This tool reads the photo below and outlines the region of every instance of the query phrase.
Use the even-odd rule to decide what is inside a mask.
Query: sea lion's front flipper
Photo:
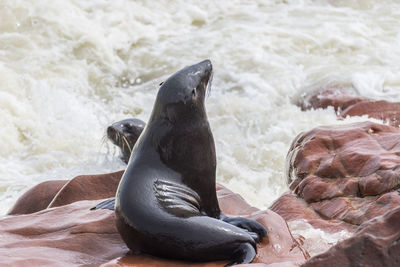
[[[249,232],[249,233],[254,239],[254,235],[252,233],[256,234],[258,238],[255,238],[256,243],[261,241],[263,237],[267,236],[267,231],[264,226],[257,222],[253,220],[247,218],[241,217],[229,217],[224,214],[221,211],[220,219],[230,224],[238,227],[244,229]]]
[[[180,217],[186,217],[200,214],[200,198],[196,192],[183,184],[181,184],[164,180],[159,179],[154,182],[154,189],[156,197],[158,201],[165,210],[174,215]]]
[[[115,202],[115,198],[111,198],[101,202],[95,206],[90,209],[90,210],[105,209],[114,210]]]

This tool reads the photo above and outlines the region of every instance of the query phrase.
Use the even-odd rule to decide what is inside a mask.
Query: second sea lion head
[[[107,128],[107,136],[110,141],[115,145],[119,147],[121,151],[121,159],[126,163],[127,163],[131,154],[133,148],[136,142],[143,130],[145,126],[145,122],[138,119],[133,118],[131,119],[127,119],[120,121],[114,123]]]

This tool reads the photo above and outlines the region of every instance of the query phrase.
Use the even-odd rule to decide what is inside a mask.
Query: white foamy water
[[[352,236],[352,233],[348,232],[344,230],[334,233],[328,233],[321,230],[313,227],[304,220],[297,220],[293,221],[287,223],[293,235],[300,235],[304,237],[303,242],[303,248],[309,253],[311,257],[319,254],[324,251],[325,251],[335,244]]]
[[[0,0],[0,214],[5,214],[20,194],[35,184],[48,179],[69,179],[79,174],[102,173],[122,169],[123,165],[108,149],[103,140],[106,126],[115,121],[132,117],[147,121],[160,82],[178,69],[207,58],[211,59],[215,70],[211,95],[207,100],[207,108],[216,143],[218,166],[217,181],[242,195],[252,204],[260,208],[268,207],[287,187],[284,174],[285,157],[291,142],[298,133],[320,125],[344,123],[366,118],[355,118],[338,121],[332,109],[302,112],[294,103],[297,97],[306,91],[334,85],[351,88],[365,96],[400,101],[400,3],[396,1],[367,0],[349,1],[289,1],[135,1],[113,0],[79,1],[75,0],[47,1]]]

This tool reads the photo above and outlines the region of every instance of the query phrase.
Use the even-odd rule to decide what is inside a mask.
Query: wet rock
[[[9,210],[8,215],[24,214],[28,214],[36,212],[41,210],[46,209],[53,199],[54,197],[60,190],[69,180],[53,180],[51,181],[46,181],[39,184],[30,189],[20,196],[12,208]]]
[[[400,266],[400,206],[384,215],[373,219],[361,225],[354,236],[339,243],[325,252],[312,258],[301,267],[323,267],[330,266],[334,267],[351,266],[363,266],[368,267],[383,266]]]
[[[387,122],[391,125],[396,127],[400,127],[400,103],[395,103],[383,100],[364,100],[366,101],[361,101],[350,106],[341,112],[340,116],[344,118],[348,116],[357,116],[368,115],[368,117],[378,119]]]
[[[400,124],[400,103],[391,102],[383,100],[375,100],[362,97],[340,88],[330,88],[324,90],[313,92],[303,98],[298,104],[302,109],[302,110],[322,108],[326,108],[332,106],[340,118],[344,118],[347,116],[359,116],[366,115],[371,118],[387,121],[390,125],[398,127]]]
[[[84,175],[78,176],[70,180],[54,180],[41,183],[35,186],[23,194],[16,202],[7,215],[26,214],[33,213],[48,208],[60,206],[83,200],[93,200],[114,197],[117,188],[122,175],[124,171],[113,172],[115,173],[92,175]]]
[[[0,265],[11,266],[46,266],[99,265],[103,263],[125,254],[128,250],[121,239],[115,226],[114,219],[114,212],[107,210],[92,211],[88,210],[98,201],[80,201],[64,206],[40,211],[32,214],[11,216],[0,219],[0,234],[1,238],[0,247]]]
[[[123,170],[117,172],[105,174],[91,175],[84,175],[78,176],[72,179],[66,183],[54,197],[50,204],[48,208],[60,206],[72,203],[77,201],[84,200],[92,200],[108,198],[114,197],[117,188],[124,171]]]
[[[340,220],[332,219],[328,219],[320,215],[303,199],[299,197],[295,194],[290,192],[286,192],[273,203],[270,207],[271,210],[277,213],[288,222],[298,220],[304,220],[316,229],[320,229],[328,233],[334,233],[342,231],[346,231],[351,233],[355,231],[358,226]]]
[[[0,219],[0,235],[2,239],[0,246],[0,265],[20,265],[29,264],[30,266],[49,265],[59,266],[82,265],[128,266],[132,264],[136,266],[187,266],[192,263],[173,261],[157,258],[146,255],[126,255],[128,250],[118,233],[114,221],[114,212],[107,210],[100,210],[90,211],[89,209],[100,201],[98,200],[85,200],[67,204],[74,199],[97,199],[96,192],[104,196],[105,191],[98,190],[98,182],[93,180],[97,178],[111,189],[116,190],[115,181],[121,177],[122,172],[105,175],[82,176],[77,180],[82,186],[84,195],[77,194],[69,189],[62,191],[63,197],[57,200],[57,207],[49,208],[32,214],[12,216],[8,216]],[[239,215],[254,219],[267,227],[269,235],[258,247],[258,253],[254,263],[264,263],[254,266],[267,266],[272,263],[281,263],[287,266],[299,265],[304,262],[308,255],[302,248],[301,244],[291,234],[284,220],[277,214],[269,210],[261,211],[249,205],[238,195],[221,186],[217,186],[217,193],[221,208],[226,214],[235,216]],[[215,263],[193,263],[193,266],[223,266],[225,262],[217,262]],[[68,192],[73,195],[68,197]]]
[[[299,241],[294,238],[287,227],[286,222],[277,214],[269,210],[260,211],[246,203],[242,197],[225,188],[217,184],[217,192],[219,204],[223,212],[228,215],[235,216],[242,216],[253,219],[264,225],[267,229],[268,233],[268,237],[262,243],[257,245],[258,252],[253,264],[247,265],[236,265],[239,266],[266,266],[273,267],[269,264],[278,264],[274,266],[297,266],[308,258],[308,253],[302,247]],[[123,266],[133,266],[137,267],[154,266],[188,266],[188,262],[177,261],[158,258],[145,255],[127,255],[102,265],[102,267]],[[223,266],[229,262],[218,262],[214,263],[190,263],[190,266],[211,267]]]
[[[352,92],[341,88],[329,88],[324,90],[314,91],[306,95],[302,98],[300,100],[297,104],[303,110],[316,109],[321,108],[325,109],[332,105],[335,111],[340,113],[344,110],[350,106],[363,101],[367,99],[356,95]]]
[[[280,214],[286,219],[298,218],[302,216],[307,220],[323,219],[350,229],[368,220],[392,210],[400,205],[400,156],[400,128],[368,122],[363,122],[339,126],[323,126],[301,134],[293,142],[287,157],[287,174],[289,186],[295,195],[283,197],[273,204],[272,209]],[[303,212],[293,211],[293,205]]]

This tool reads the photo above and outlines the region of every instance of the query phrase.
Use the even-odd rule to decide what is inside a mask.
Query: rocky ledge
[[[400,205],[400,195],[399,191],[400,183],[400,128],[369,122],[363,122],[339,126],[323,126],[300,134],[292,144],[287,157],[287,174],[289,186],[292,191],[285,194],[274,203],[271,208],[287,220],[305,219],[315,227],[330,231],[338,231],[344,229],[354,232],[363,223],[373,218],[384,214]]]
[[[384,215],[373,219],[362,224],[358,229],[354,236],[339,243],[325,252],[310,259],[301,267],[324,267],[328,266],[332,267],[355,266],[400,266],[400,207],[397,207]]]
[[[377,100],[371,99],[357,95],[348,90],[340,88],[326,88],[328,89],[318,90],[309,94],[304,97],[297,103],[303,110],[333,107],[339,118],[344,118],[348,116],[359,116],[366,115],[369,117],[388,122],[391,125],[396,127],[400,126],[400,103],[385,101],[387,100]]]
[[[50,265],[57,266],[86,265],[124,266],[223,266],[227,262],[203,263],[193,263],[174,261],[152,257],[147,255],[128,255],[128,249],[118,234],[114,221],[114,212],[107,210],[89,210],[102,199],[114,196],[120,178],[123,172],[116,173],[97,175],[84,175],[65,182],[59,191],[53,190],[59,185],[59,181],[42,183],[23,195],[13,208],[12,212],[19,211],[20,215],[8,215],[0,220],[0,235],[2,239],[0,246],[0,265],[25,266],[28,262],[30,266]],[[216,189],[220,206],[223,212],[230,215],[247,217],[256,220],[265,226],[269,232],[268,236],[258,247],[258,253],[253,266],[275,266],[269,264],[279,264],[279,266],[297,266],[302,263],[308,258],[308,253],[301,247],[301,240],[293,237],[282,217],[270,210],[261,211],[247,204],[242,197],[219,185]],[[44,202],[34,202],[38,197],[42,197],[46,190],[47,208]],[[34,210],[38,211],[30,214],[20,214],[28,213]],[[23,213],[24,206],[29,206]]]
[[[334,266],[400,266],[400,164],[400,103],[373,100],[350,94],[343,90],[329,89],[308,95],[299,105],[304,109],[333,107],[339,117],[363,115],[387,121],[390,125],[384,125],[371,122],[356,123],[339,126],[322,126],[298,135],[292,144],[287,156],[286,175],[290,190],[275,201],[269,210],[261,211],[249,205],[238,195],[219,185],[216,189],[222,211],[228,215],[243,216],[257,220],[268,229],[268,237],[258,247],[258,253],[254,263],[248,266],[280,267],[301,265],[305,267]],[[102,199],[114,196],[123,171],[108,174],[79,176],[69,181],[61,180],[47,181],[36,186],[22,195],[6,217],[0,218],[0,265],[29,266],[51,265],[58,266],[84,265],[107,266],[223,266],[226,262],[200,263],[188,263],[157,258],[142,254],[134,255],[130,253],[117,232],[114,222],[114,212],[107,210],[88,210]],[[333,246],[329,250],[310,259],[302,245],[303,237],[293,237],[285,221],[305,220],[314,227],[330,233],[345,230],[353,234],[353,236]]]

